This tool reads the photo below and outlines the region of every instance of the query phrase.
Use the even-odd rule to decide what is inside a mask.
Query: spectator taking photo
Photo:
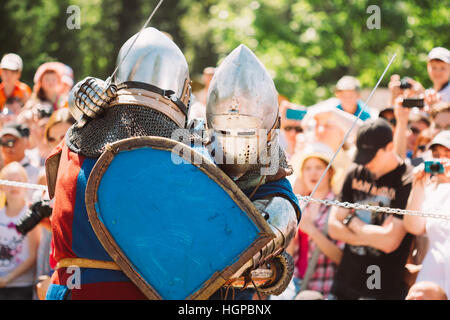
[[[407,287],[403,280],[404,268],[411,244],[412,237],[403,227],[402,216],[388,214],[358,209],[354,211],[349,209],[333,207],[330,214],[329,223],[329,232],[331,237],[346,243],[343,255],[334,280],[332,292],[337,299],[404,299],[407,292]],[[385,119],[368,120],[358,131],[356,140],[357,150],[355,158],[356,166],[348,172],[341,192],[340,201],[405,209],[411,187],[411,166],[406,163],[394,152],[392,127]],[[370,283],[371,270],[375,270],[374,283]]]
[[[420,288],[421,296],[425,299],[433,299],[439,295],[440,290],[443,290],[447,296],[450,296],[450,223],[446,221],[416,216],[406,216],[404,220],[405,227],[409,232],[418,236],[427,235],[429,240],[429,248],[423,261],[421,269],[416,280],[416,284],[421,284],[411,289],[409,296],[415,296],[419,295],[416,291]],[[434,138],[429,147],[433,156],[433,164],[439,163],[440,170],[435,170],[426,162],[414,170],[414,174],[413,187],[409,198],[407,210],[418,210],[428,212],[434,212],[441,208],[449,208],[450,204],[450,131],[446,130],[441,132]]]

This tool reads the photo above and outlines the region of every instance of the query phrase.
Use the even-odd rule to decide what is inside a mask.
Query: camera
[[[42,200],[34,203],[30,206],[28,214],[16,225],[16,229],[20,234],[25,235],[35,227],[45,218],[50,217],[52,213],[52,209],[50,205],[50,201],[46,200]]]
[[[402,80],[401,78],[400,85],[400,89],[408,89],[412,88],[412,86],[410,82],[409,83],[409,78],[403,78]]]
[[[424,169],[425,173],[437,174],[441,174],[444,173],[444,167],[440,161],[425,161],[424,163],[425,167]]]
[[[52,115],[53,111],[53,107],[51,105],[45,104],[39,104],[36,110],[37,115],[39,119],[48,118]]]
[[[406,108],[412,108],[416,107],[419,108],[423,108],[424,106],[424,99],[414,98],[404,98],[403,101],[402,106]]]

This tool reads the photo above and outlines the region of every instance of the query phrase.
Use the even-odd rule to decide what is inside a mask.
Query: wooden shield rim
[[[182,150],[182,158],[191,163],[191,159],[202,159],[202,164],[193,164],[223,188],[233,200],[248,216],[260,231],[259,236],[241,255],[237,261],[219,272],[215,272],[210,279],[206,281],[202,287],[185,299],[190,300],[194,299],[203,300],[208,298],[223,285],[233,275],[276,235],[271,228],[248,198],[226,174],[202,155],[185,144],[166,138],[150,136],[152,137],[145,137],[127,138],[108,145],[95,164],[89,176],[85,192],[86,206],[89,220],[100,242],[111,257],[147,298],[159,300],[163,299],[154,288],[133,268],[133,264],[121,250],[108,230],[98,217],[95,204],[97,203],[97,191],[101,180],[109,165],[117,154],[124,151],[129,151],[144,147],[167,151],[171,151],[176,146]]]

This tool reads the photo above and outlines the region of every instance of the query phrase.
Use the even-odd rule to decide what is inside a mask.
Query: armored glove
[[[103,80],[91,77],[88,77],[76,84],[72,89],[69,96],[69,107],[72,114],[77,121],[78,126],[83,126],[88,119],[92,119],[97,117],[103,113],[105,109],[109,107],[109,103],[116,97],[117,91],[117,87],[113,84],[108,84]]]
[[[252,201],[256,208],[260,211],[271,227],[276,237],[265,246],[233,276],[229,282],[232,287],[251,287],[249,283],[251,281],[258,287],[258,291],[267,295],[280,295],[288,286],[293,276],[294,270],[294,261],[292,257],[284,251],[295,235],[297,222],[295,209],[287,199],[278,196],[268,199],[263,199]]]
[[[42,219],[50,217],[52,213],[52,208],[49,200],[42,200],[33,203],[29,208],[28,214],[16,225],[16,229],[20,234],[25,235],[35,227]]]

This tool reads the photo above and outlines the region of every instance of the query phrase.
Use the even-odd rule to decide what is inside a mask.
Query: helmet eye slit
[[[241,131],[243,132],[238,132],[238,135],[241,136],[251,136],[255,135],[255,131]]]

